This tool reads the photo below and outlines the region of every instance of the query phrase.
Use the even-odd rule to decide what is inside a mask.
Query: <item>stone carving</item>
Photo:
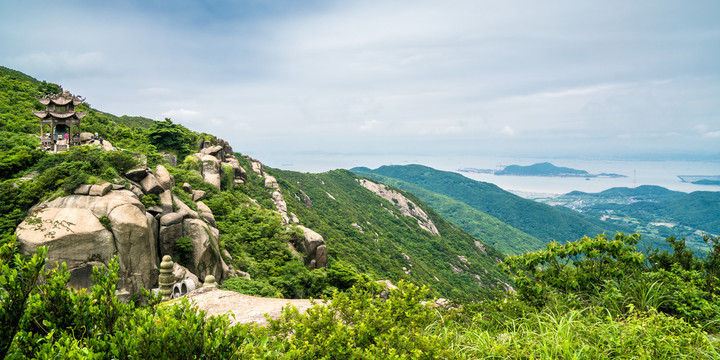
[[[165,255],[162,260],[160,265],[159,286],[162,296],[162,300],[165,301],[170,300],[171,296],[172,296],[173,286],[175,282],[173,272],[174,263],[169,255]]]

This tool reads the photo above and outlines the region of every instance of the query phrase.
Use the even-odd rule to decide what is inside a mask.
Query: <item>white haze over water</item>
[[[720,175],[720,162],[700,161],[642,161],[620,160],[587,160],[560,158],[527,158],[474,155],[458,156],[430,155],[411,156],[405,155],[370,155],[300,154],[279,154],[275,156],[260,158],[263,163],[271,167],[295,171],[316,173],[341,168],[349,169],[353,167],[362,166],[374,169],[383,165],[397,165],[420,164],[440,170],[457,172],[461,168],[496,169],[509,165],[530,165],[541,162],[549,162],[557,166],[568,167],[587,171],[592,174],[613,173],[628,176],[619,178],[606,178],[560,177],[500,176],[489,174],[460,173],[472,179],[495,184],[505,190],[526,193],[553,194],[564,194],[575,190],[592,193],[615,187],[632,187],[644,185],[658,185],[672,190],[685,192],[702,191],[720,191],[720,186],[700,185],[681,182],[677,175]]]

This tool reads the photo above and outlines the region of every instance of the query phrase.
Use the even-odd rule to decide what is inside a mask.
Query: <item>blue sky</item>
[[[168,117],[197,131],[205,131],[227,139],[236,150],[262,159],[280,159],[285,154],[365,154],[403,156],[442,154],[449,157],[470,154],[532,156],[630,156],[640,154],[720,154],[720,1],[487,1],[465,0],[433,1],[186,1],[5,1],[0,4],[0,64],[61,85],[86,98],[93,107],[118,115],[136,115],[159,119]]]

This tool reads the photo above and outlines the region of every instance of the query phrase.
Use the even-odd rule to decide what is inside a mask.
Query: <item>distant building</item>
[[[41,123],[40,132],[43,148],[55,151],[63,151],[72,146],[80,145],[80,121],[88,114],[85,112],[76,112],[75,107],[86,100],[79,96],[72,95],[68,90],[61,90],[60,94],[48,94],[38,98],[38,101],[47,107],[44,111],[33,111],[34,115],[41,119]]]

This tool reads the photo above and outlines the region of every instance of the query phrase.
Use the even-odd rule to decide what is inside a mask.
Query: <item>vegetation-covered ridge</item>
[[[573,192],[548,199],[538,200],[565,206],[610,223],[624,226],[647,237],[663,238],[671,236],[687,239],[689,247],[696,250],[707,251],[707,245],[703,240],[703,234],[720,235],[720,192],[700,191],[689,193],[674,191],[658,186],[643,185],[636,188],[613,188],[597,193]]]
[[[446,196],[481,212],[489,215],[545,243],[553,241],[566,242],[588,235],[604,233],[613,233],[627,229],[622,226],[611,224],[585,216],[561,207],[554,207],[523,198],[505,191],[493,184],[473,180],[457,173],[437,170],[423,165],[405,165],[403,166],[383,166],[376,169],[360,168],[350,169],[370,177],[376,174],[413,184],[432,192]],[[514,254],[527,250],[539,250],[543,245],[536,243],[530,244],[522,243],[526,238],[519,237],[515,242],[506,245],[494,242],[494,246],[511,250]],[[472,224],[473,220],[459,218],[448,211],[441,214],[460,226],[464,223]],[[413,190],[402,183],[395,183],[395,185],[409,191]],[[417,193],[424,200],[428,200]],[[473,231],[469,228],[465,231]]]
[[[426,189],[418,185],[381,175],[354,170],[356,174],[370,178],[380,182],[400,188],[413,194],[429,205],[443,217],[481,241],[494,247],[505,254],[516,255],[539,249],[544,246],[544,242],[513,227],[501,221],[496,218],[455,199]]]
[[[377,279],[389,279],[396,282],[402,279],[428,287],[433,295],[454,298],[466,298],[489,292],[508,279],[497,269],[496,264],[503,258],[503,254],[449,223],[415,196],[399,189],[395,189],[427,213],[439,232],[440,237],[419,226],[416,218],[403,215],[394,201],[381,198],[361,185],[361,178],[345,170],[337,170],[319,174],[309,174],[273,169],[268,169],[278,180],[288,207],[304,224],[323,235],[331,257],[357,271],[368,274]]]
[[[44,248],[30,258],[15,256],[12,241],[0,247],[0,272],[5,280],[0,300],[0,355],[10,359],[61,357],[65,359],[205,358],[220,359],[321,359],[344,358],[367,359],[439,359],[520,358],[549,359],[572,358],[595,359],[662,359],[666,358],[711,359],[720,357],[718,333],[720,310],[718,295],[718,239],[707,239],[714,249],[701,260],[685,249],[683,241],[669,239],[674,251],[654,253],[647,258],[634,247],[639,237],[619,234],[612,239],[600,236],[563,244],[549,244],[546,250],[510,258],[503,267],[516,278],[518,294],[505,294],[444,308],[427,303],[427,290],[401,281],[385,298],[372,283],[357,284],[346,293],[337,292],[325,303],[300,313],[291,306],[264,328],[252,324],[231,326],[229,315],[208,317],[185,299],[162,304],[148,292],[143,293],[150,305],[144,306],[119,302],[114,294],[118,263],[94,270],[95,285],[87,292],[67,288],[68,271],[62,267],[50,271],[44,270]]]
[[[327,268],[310,271],[290,248],[302,235],[297,227],[284,224],[264,179],[253,171],[250,158],[235,154],[248,175],[243,185],[234,184],[231,178],[221,177],[220,189],[202,180],[196,161],[185,156],[196,151],[198,142],[218,141],[213,135],[196,133],[168,119],[140,125],[144,120],[124,124],[120,119],[85,106],[83,131],[98,132],[121,150],[107,151],[84,145],[56,155],[38,151],[37,124],[29,111],[40,106],[34,100],[38,94],[60,88],[4,68],[0,74],[0,265],[0,358],[127,359],[254,359],[354,359],[603,358],[720,358],[718,337],[720,314],[720,246],[718,238],[705,237],[708,251],[699,255],[687,249],[684,239],[668,238],[669,251],[637,252],[638,235],[599,236],[572,241],[561,221],[557,227],[564,244],[550,242],[544,250],[506,258],[500,271],[494,263],[504,255],[448,223],[411,193],[392,188],[416,204],[432,219],[441,237],[418,226],[417,219],[402,214],[392,200],[383,199],[359,184],[363,179],[344,170],[308,175],[267,168],[276,177],[289,208],[305,224],[323,234],[329,246]],[[325,301],[302,314],[290,307],[265,327],[231,324],[230,315],[208,316],[186,299],[163,303],[147,290],[122,303],[116,295],[120,266],[116,260],[93,268],[93,285],[86,291],[67,287],[70,274],[65,265],[46,264],[47,249],[41,248],[34,254],[21,254],[13,231],[33,204],[69,194],[81,184],[122,183],[127,170],[141,164],[152,167],[163,162],[165,153],[179,158],[178,166],[165,165],[177,184],[188,183],[192,188],[206,192],[204,201],[215,216],[222,246],[231,254],[234,268],[248,273],[252,279],[234,278],[221,286],[250,294],[292,297],[324,297]],[[511,279],[518,292],[490,291],[498,279]],[[379,278],[399,279],[397,290],[384,291],[373,280]],[[439,308],[433,297],[448,294],[461,300]],[[190,208],[194,204],[178,185],[171,192]],[[157,205],[158,196],[142,196],[143,206]],[[540,212],[528,217],[539,223]]]

